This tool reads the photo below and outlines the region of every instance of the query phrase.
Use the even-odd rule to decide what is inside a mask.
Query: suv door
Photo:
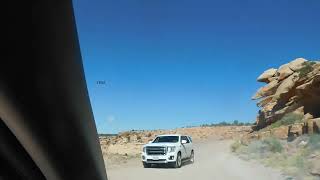
[[[186,144],[182,144],[184,152],[183,154],[185,154],[181,157],[185,158],[189,158],[191,154],[191,148],[192,148],[190,140],[186,137],[188,136],[181,136],[181,143],[182,141],[182,140],[186,140],[187,142]]]
[[[193,145],[192,138],[189,136],[187,136],[190,142],[188,146],[189,146],[189,150],[187,151],[190,153],[189,156],[190,154],[189,158],[191,156],[191,152],[193,149]]]

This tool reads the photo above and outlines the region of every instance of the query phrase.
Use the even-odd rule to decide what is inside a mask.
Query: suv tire
[[[151,164],[144,162],[143,163],[143,167],[146,168],[150,168],[151,166]]]
[[[176,161],[172,163],[172,167],[175,168],[180,168],[182,164],[182,159],[180,151],[177,156],[177,157]]]
[[[194,163],[195,159],[194,151],[192,149],[191,154],[189,159],[192,164]]]

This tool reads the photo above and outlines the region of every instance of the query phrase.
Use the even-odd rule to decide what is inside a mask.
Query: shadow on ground
[[[154,164],[150,167],[152,168],[159,169],[176,169],[169,166],[170,165],[163,164]],[[192,165],[193,163],[189,161],[185,161],[184,163],[183,161],[181,168],[182,168],[186,166]]]

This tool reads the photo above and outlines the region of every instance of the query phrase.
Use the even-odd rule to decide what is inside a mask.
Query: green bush
[[[320,134],[316,134],[309,136],[307,135],[298,137],[296,141],[280,141],[273,137],[266,138],[261,140],[257,140],[253,141],[246,146],[238,142],[240,141],[234,143],[232,149],[233,147],[241,159],[250,160],[252,159],[257,160],[267,166],[279,169],[287,175],[291,176],[298,179],[308,179],[310,176],[310,180],[315,178],[309,175],[310,169],[313,165],[308,160],[311,154],[317,154],[320,149]],[[308,141],[307,146],[303,146],[299,145],[303,141]],[[283,148],[287,146],[289,148]]]
[[[231,144],[231,151],[233,152],[237,152],[240,148],[242,145],[242,143],[238,140],[236,141],[235,142]]]
[[[304,66],[300,69],[298,70],[299,74],[299,76],[300,78],[306,76],[309,72],[313,71],[314,67],[313,69],[313,64],[314,66],[315,62],[309,61],[303,63]]]
[[[204,124],[200,125],[200,127],[209,127],[224,126],[251,126],[255,123],[245,122],[240,122],[237,120],[235,120],[231,123],[223,121],[218,123]]]
[[[285,115],[281,118],[281,119],[272,124],[271,124],[270,128],[274,128],[279,127],[285,125],[290,125],[295,123],[302,122],[303,117],[304,116],[299,114],[293,113],[289,113]]]
[[[283,147],[280,141],[277,139],[273,137],[270,137],[265,139],[264,138],[263,143],[266,144],[269,151],[275,153],[277,152],[280,153],[283,151]]]
[[[305,167],[306,169],[306,161],[304,156],[300,153],[297,153],[293,155],[288,157],[288,158],[285,163],[286,163],[288,167],[294,167],[298,169],[303,170]]]
[[[270,154],[277,153],[281,153],[283,150],[284,149],[280,141],[277,139],[273,137],[271,137],[261,140],[252,141],[248,146],[243,146],[240,142],[236,142],[231,145],[231,150],[234,152],[240,152],[240,148],[241,149],[241,153],[244,153],[249,155],[254,158],[261,157],[265,157],[269,155]]]
[[[251,142],[248,146],[248,153],[254,154],[259,153],[257,154],[262,154],[266,152],[267,151],[266,146],[263,142],[264,141],[260,141],[259,140]]]

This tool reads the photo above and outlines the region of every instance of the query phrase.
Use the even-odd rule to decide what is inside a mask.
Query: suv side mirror
[[[182,144],[186,144],[187,142],[187,140],[182,140],[181,142]]]
[[[150,141],[147,143],[152,143],[154,141]]]

